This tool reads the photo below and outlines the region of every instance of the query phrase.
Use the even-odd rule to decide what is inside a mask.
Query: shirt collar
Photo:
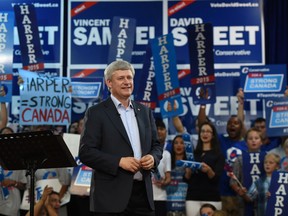
[[[121,107],[119,106],[123,106],[121,102],[114,96],[111,94],[111,98],[116,108]],[[130,99],[129,101],[129,107],[133,109],[133,105]]]

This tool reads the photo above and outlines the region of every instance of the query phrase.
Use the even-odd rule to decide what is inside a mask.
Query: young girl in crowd
[[[187,189],[187,185],[183,180],[183,176],[185,172],[185,167],[180,167],[176,166],[176,161],[179,160],[186,160],[186,157],[184,141],[182,137],[182,135],[176,135],[172,142],[171,161],[171,180],[170,184],[166,187],[167,195],[167,215],[170,216],[180,216],[185,215],[185,202]]]
[[[200,162],[202,166],[200,169],[194,172],[190,168],[186,168],[184,177],[184,181],[188,183],[188,189],[186,199],[186,216],[198,216],[201,205],[205,203],[209,203],[214,205],[217,209],[221,209],[222,206],[220,197],[219,186],[219,182],[221,174],[224,168],[224,157],[220,151],[220,146],[216,129],[214,125],[210,122],[204,122],[199,128],[199,137],[197,146],[194,152],[194,157],[196,162]]]
[[[268,191],[270,185],[272,173],[278,169],[279,169],[280,161],[280,156],[274,153],[268,153],[265,157],[264,161],[264,165],[265,175],[260,178],[254,182],[252,184],[249,189],[247,193],[244,192],[246,192],[246,188],[241,189],[243,193],[243,198],[247,201],[252,201],[257,200],[257,216],[264,216],[266,210],[267,200],[270,194]]]
[[[248,152],[242,150],[242,155],[237,156],[233,165],[233,172],[234,176],[230,180],[230,187],[240,196],[244,195],[241,188],[243,184],[248,189],[252,183],[261,176],[264,172],[263,168],[263,164],[265,152],[260,152],[262,144],[262,140],[261,133],[258,129],[254,128],[250,128],[247,132],[245,136],[245,140],[248,148]],[[243,215],[248,216],[253,214],[253,206],[250,202],[248,203],[243,203],[242,201],[240,209]],[[245,208],[245,213],[242,212],[244,210],[243,207]]]

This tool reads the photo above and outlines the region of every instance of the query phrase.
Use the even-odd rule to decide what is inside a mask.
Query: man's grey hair
[[[122,60],[116,60],[108,65],[104,72],[104,76],[105,80],[109,80],[111,79],[114,72],[118,70],[131,70],[133,76],[134,78],[135,72],[134,67],[129,62]]]

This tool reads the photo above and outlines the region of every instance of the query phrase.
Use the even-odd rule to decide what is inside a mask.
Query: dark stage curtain
[[[288,60],[288,20],[287,22],[288,16],[288,0],[263,0],[264,12],[265,39],[266,55],[266,64],[286,64],[287,68]]]

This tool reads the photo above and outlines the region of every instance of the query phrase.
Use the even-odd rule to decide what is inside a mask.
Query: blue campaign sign
[[[129,62],[131,61],[132,54],[135,36],[136,26],[136,20],[131,18],[115,17],[114,16],[113,21],[111,37],[111,45],[109,50],[109,54],[108,63],[111,63],[112,61],[119,60],[125,60]]]
[[[288,215],[288,208],[286,208],[286,204],[288,201],[288,193],[287,195],[288,187],[288,172],[286,172],[274,171],[271,178],[271,181],[269,189],[270,194],[271,194],[267,200],[266,213],[267,216],[273,215],[275,216]]]
[[[0,14],[0,93],[0,102],[11,102],[12,94],[12,81],[13,77],[12,76],[13,54],[13,33],[14,15],[12,11],[1,11]]]
[[[288,134],[288,99],[287,97],[283,97],[281,98],[266,98],[265,101],[266,124],[267,131],[267,135],[272,137],[277,136],[275,137],[287,136]]]
[[[88,170],[90,169],[86,166],[82,164],[78,164],[78,166],[74,167],[73,170],[71,178],[70,190],[69,190],[71,194],[74,194],[82,196],[85,195],[85,196],[89,196],[90,189],[90,185],[92,174],[92,170]]]
[[[134,96],[134,100],[139,102],[145,105],[153,110],[156,108],[158,102],[157,95],[157,90],[155,76],[155,71],[154,62],[150,45],[148,45],[146,53],[145,58],[142,69],[140,72],[140,75],[138,79],[137,78],[138,73],[136,73],[135,80]],[[138,83],[140,83],[141,82],[140,86]]]
[[[89,102],[97,100],[101,100],[104,86],[103,88],[104,83],[103,78],[98,78],[94,77],[96,78],[71,78],[72,86],[72,97],[76,100],[85,102]]]
[[[214,51],[215,67],[221,66],[222,69],[224,66],[233,65],[264,64],[264,34],[262,20],[261,0],[243,0],[236,3],[232,0],[228,0],[220,3],[216,0],[202,1],[182,1],[168,0],[168,32],[173,32],[175,47],[176,47],[177,63],[187,67],[188,69],[189,64],[187,27],[194,24],[211,23],[213,27],[214,37]]]
[[[0,102],[11,102],[12,97],[13,75],[11,74],[0,74]]]
[[[42,51],[45,67],[52,68],[60,68],[63,63],[63,33],[64,27],[63,23],[64,13],[63,8],[64,10],[63,0],[37,0],[39,1],[31,0],[25,0],[25,4],[33,4],[35,8],[35,14],[36,12],[39,33],[41,46],[42,46]],[[16,26],[15,25],[14,32],[14,62],[19,69],[22,65],[20,43]],[[13,0],[8,3],[6,3],[6,7],[13,9],[14,5],[23,5],[23,0]]]
[[[175,51],[173,41],[173,34],[168,34],[160,37],[154,38],[156,39],[151,40],[151,45],[154,63],[155,68],[155,72],[156,84],[157,88],[158,100],[161,112],[162,118],[172,117],[173,116],[177,116],[183,112],[183,108],[181,98],[179,84],[178,75],[177,71]],[[168,106],[173,106],[170,110]]]
[[[3,74],[12,74],[13,53],[13,33],[14,19],[14,15],[13,11],[0,11],[0,73]]]
[[[202,104],[215,103],[216,99],[215,90],[214,62],[213,45],[213,31],[212,26],[209,22],[204,24],[200,24],[190,25],[188,28],[189,42],[190,64],[191,75],[192,79],[191,81],[193,93],[193,100],[194,104]]]
[[[71,123],[71,83],[70,78],[62,77],[56,77],[54,78],[41,76],[41,75],[35,72],[20,70],[19,73],[23,80],[23,82],[20,86],[20,125],[67,125]]]
[[[241,67],[241,86],[245,94],[245,99],[253,99],[257,98],[261,99],[269,97],[283,97],[284,92],[286,88],[287,79],[286,70],[286,65],[280,65],[274,65],[252,66],[245,66]]]
[[[23,69],[31,71],[44,71],[44,63],[41,45],[40,42],[38,27],[37,19],[34,5],[30,4],[23,5],[14,5],[14,11],[16,19],[17,26],[19,39],[20,41],[21,53]]]
[[[86,166],[82,165],[79,170],[76,178],[74,184],[77,186],[83,186],[90,187],[92,175],[92,169]]]
[[[68,65],[76,65],[79,67],[82,65],[96,65],[103,69],[108,64],[109,48],[111,41],[111,35],[113,18],[116,13],[118,17],[127,17],[135,19],[137,24],[131,62],[134,64],[142,64],[145,55],[146,47],[151,39],[162,34],[162,19],[163,15],[162,8],[162,1],[88,1],[71,0],[68,4],[70,12],[68,34],[69,38],[68,45]],[[149,11],[149,16],[146,15]]]

